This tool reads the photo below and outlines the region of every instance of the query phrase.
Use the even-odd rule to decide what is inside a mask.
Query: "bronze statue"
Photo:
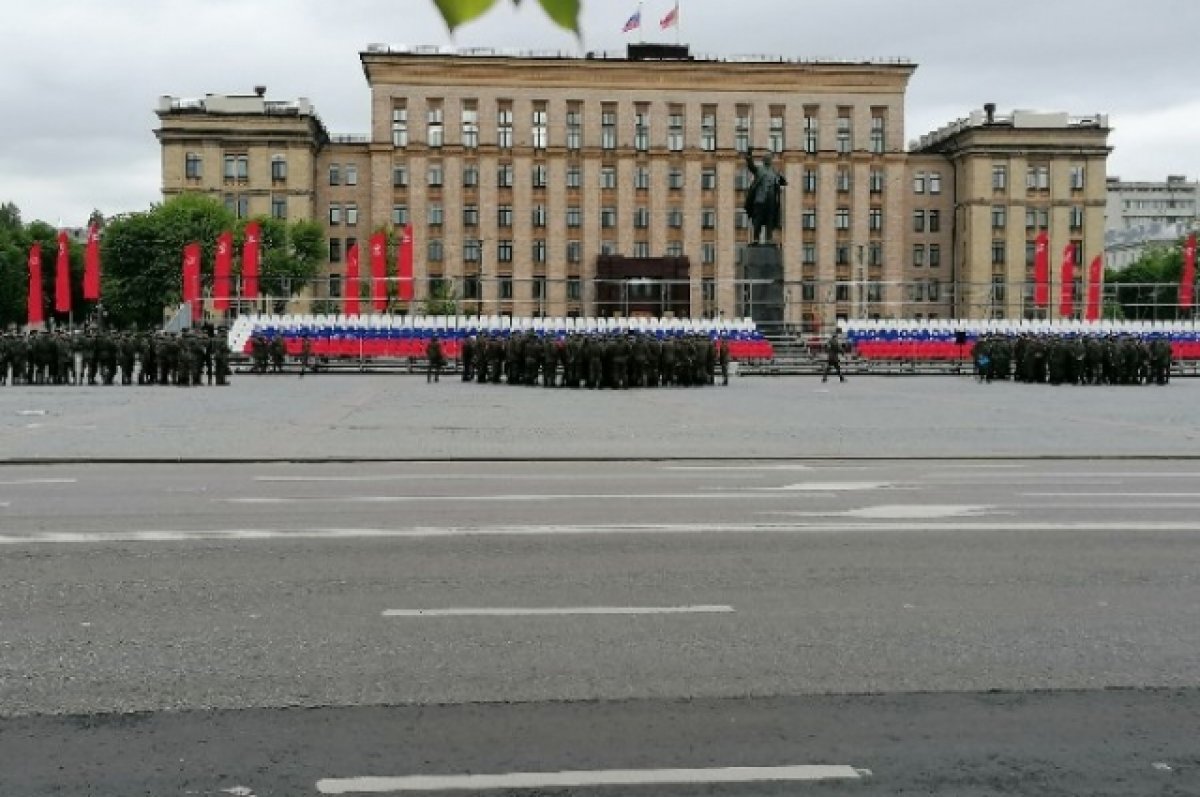
[[[781,228],[782,187],[787,185],[786,178],[773,168],[773,155],[769,151],[763,158],[761,166],[756,166],[753,158],[752,149],[748,149],[746,155],[747,168],[755,177],[745,196],[744,209],[751,221],[753,232],[752,246],[760,243],[771,244],[774,231]],[[760,237],[765,228],[765,241]]]

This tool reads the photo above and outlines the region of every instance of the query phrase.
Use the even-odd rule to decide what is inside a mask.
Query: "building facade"
[[[1200,228],[1200,182],[1190,181],[1184,176],[1168,176],[1164,182],[1129,182],[1113,176],[1108,179],[1106,246],[1106,266],[1113,269],[1123,269],[1135,262],[1150,248],[1176,246],[1179,240]]]
[[[308,102],[272,103],[262,97],[163,98],[159,109],[164,195],[196,190],[220,197],[238,214],[319,219],[329,230],[329,272],[314,296],[340,297],[346,251],[376,230],[413,227],[417,299],[441,285],[451,286],[463,311],[525,315],[617,315],[649,313],[734,316],[740,301],[739,263],[750,236],[741,198],[750,178],[744,156],[771,153],[787,182],[779,241],[783,260],[785,319],[791,326],[816,328],[842,317],[940,317],[1022,313],[1029,217],[1051,231],[1053,244],[1078,240],[1081,253],[1102,245],[1107,123],[1101,116],[1082,121],[1059,115],[972,116],[905,149],[904,99],[914,66],[905,62],[842,62],[752,58],[698,58],[679,45],[634,45],[624,54],[580,57],[374,46],[360,55],[371,96],[371,134],[361,139],[330,137]],[[999,164],[1012,176],[996,188]]]

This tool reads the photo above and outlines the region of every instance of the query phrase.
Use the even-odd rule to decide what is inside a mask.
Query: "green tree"
[[[1121,271],[1108,271],[1105,282],[1113,287],[1116,302],[1120,307],[1125,318],[1141,320],[1171,320],[1177,317],[1178,288],[1182,272],[1182,245],[1173,248],[1161,247],[1151,247],[1135,262]]]
[[[11,202],[0,205],[0,328],[23,325],[27,322],[28,302],[28,258],[31,245],[39,243],[42,249],[42,303],[46,318],[65,325],[70,319],[68,315],[56,316],[54,312],[54,300],[56,295],[58,230],[43,222],[22,223],[19,208]],[[83,246],[71,243],[68,250],[71,279],[73,316],[80,321],[87,313],[82,296]]]
[[[425,315],[457,315],[458,300],[452,284],[450,280],[444,278],[431,281],[429,294],[421,303],[422,308],[421,312]]]
[[[452,33],[460,25],[474,20],[487,13],[499,0],[434,0],[434,4],[438,8]],[[538,0],[547,15],[559,26],[574,32],[578,35],[581,0]],[[519,4],[521,0],[513,0],[514,6]]]

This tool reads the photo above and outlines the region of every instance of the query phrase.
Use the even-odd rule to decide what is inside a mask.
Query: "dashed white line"
[[[754,491],[739,490],[687,493],[619,493],[597,494],[589,493],[553,494],[432,495],[368,496],[265,496],[212,499],[220,503],[247,505],[273,505],[315,503],[334,504],[387,504],[437,502],[494,502],[525,503],[592,500],[658,501],[665,500],[714,500],[721,501],[744,500],[761,501],[771,494],[807,492],[811,493],[877,489],[885,485],[874,483],[849,484],[845,483],[814,483],[777,488],[750,488]]]
[[[28,486],[51,485],[76,484],[78,480],[73,478],[48,478],[44,479],[27,479],[4,481],[0,481],[0,486]]]
[[[315,785],[319,793],[330,795],[403,793],[412,792],[521,790],[633,786],[786,782],[847,781],[861,780],[871,775],[869,771],[841,765],[798,765],[774,767],[741,767],[698,769],[614,770],[464,775],[428,775],[397,777],[365,777],[321,780]]]
[[[726,605],[700,605],[694,606],[659,607],[583,607],[503,608],[499,607],[483,608],[401,609],[384,610],[381,614],[385,617],[408,618],[489,617],[547,617],[570,616],[630,616],[653,615],[718,614],[734,613],[734,607]]]

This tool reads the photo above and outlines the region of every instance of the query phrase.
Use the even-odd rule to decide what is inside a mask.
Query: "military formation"
[[[0,335],[0,385],[161,385],[190,386],[228,384],[231,352],[224,331],[204,330],[197,333],[187,329],[180,333],[89,330],[41,332],[35,329],[24,335],[12,329]]]
[[[485,384],[498,384],[599,389],[617,389],[713,385],[718,372],[724,385],[728,385],[730,352],[728,340],[713,341],[703,335],[661,340],[653,336],[636,334],[603,336],[595,335],[540,336],[529,332],[509,336],[487,335],[468,338],[462,345],[462,380]]]
[[[974,345],[973,356],[977,379],[984,382],[1013,379],[1017,382],[1078,385],[1167,385],[1170,379],[1172,354],[1170,342],[1162,338],[1145,339],[1137,336],[1037,335],[1007,336],[997,335],[980,338]]]
[[[256,374],[277,373],[282,373],[287,356],[285,340],[281,335],[269,336],[261,332],[251,335],[250,342],[251,372]],[[311,342],[305,337],[308,348],[311,356]],[[306,360],[301,366],[307,366]]]

